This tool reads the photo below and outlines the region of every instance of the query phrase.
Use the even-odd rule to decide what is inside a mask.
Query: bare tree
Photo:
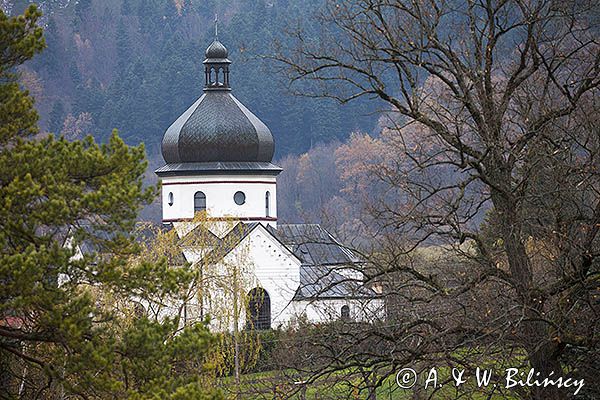
[[[439,1],[435,0],[329,0],[322,15],[320,38],[308,37],[305,32],[292,32],[298,45],[275,56],[289,71],[292,83],[305,80],[314,83],[312,95],[330,97],[344,103],[366,95],[383,102],[391,111],[388,143],[397,159],[371,171],[389,185],[390,193],[368,207],[377,220],[377,251],[370,254],[374,267],[371,279],[385,282],[388,294],[404,301],[404,305],[427,304],[426,312],[404,313],[400,321],[372,328],[362,342],[372,341],[365,362],[395,367],[417,359],[432,360],[431,355],[443,352],[450,363],[465,363],[453,350],[469,348],[475,355],[469,361],[502,354],[514,362],[517,353],[524,350],[528,363],[543,377],[562,372],[565,364],[580,372],[598,361],[598,307],[600,204],[600,147],[597,120],[600,77],[600,47],[588,13],[593,5],[540,0]],[[435,243],[459,256],[461,267],[443,267],[423,261],[423,246]],[[521,396],[538,399],[563,399],[567,393],[553,386],[524,389]],[[337,362],[360,361],[355,353],[341,360],[338,353]],[[573,365],[573,349],[583,349],[581,354]]]

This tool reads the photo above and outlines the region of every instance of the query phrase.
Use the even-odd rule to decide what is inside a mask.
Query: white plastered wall
[[[297,318],[303,318],[310,322],[329,322],[341,319],[341,308],[345,305],[349,306],[350,318],[355,321],[369,322],[371,323],[385,319],[384,301],[380,299],[319,299],[317,300],[304,300],[294,302],[294,307]]]
[[[284,246],[275,239],[266,230],[262,225],[256,228],[233,250],[225,258],[223,264],[229,266],[221,268],[228,269],[232,265],[236,265],[246,272],[242,280],[244,287],[243,291],[247,294],[253,288],[260,287],[268,293],[271,304],[271,326],[275,328],[287,326],[290,321],[295,319],[295,310],[292,303],[292,299],[299,285],[300,261]],[[231,322],[227,321],[224,327],[222,321],[218,321],[219,310],[227,309],[227,305],[222,305],[223,297],[218,291],[213,291],[206,312],[213,315],[212,328],[216,330],[232,329]],[[240,315],[240,327],[245,326],[245,315]]]
[[[207,215],[212,218],[233,218],[248,219],[252,221],[259,221],[276,226],[277,210],[276,177],[268,175],[250,175],[246,174],[234,175],[203,175],[179,177],[162,177],[162,200],[163,222],[172,222],[194,218],[194,194],[200,191],[204,193],[206,197]],[[239,205],[234,202],[234,194],[239,191],[246,195],[245,204]],[[266,192],[270,193],[269,215],[266,214]],[[173,193],[173,204],[169,206],[169,193]]]

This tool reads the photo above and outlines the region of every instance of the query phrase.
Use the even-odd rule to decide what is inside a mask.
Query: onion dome
[[[215,39],[205,52],[205,81],[204,94],[167,129],[162,142],[162,154],[167,164],[182,163],[227,162],[271,162],[274,151],[273,137],[268,127],[232,95],[229,83],[229,68],[231,61],[227,59],[228,52],[225,46]]]
[[[206,59],[226,59],[228,56],[228,51],[226,47],[219,41],[216,38],[207,49],[205,53]]]

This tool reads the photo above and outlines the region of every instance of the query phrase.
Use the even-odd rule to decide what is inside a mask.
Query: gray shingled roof
[[[185,236],[183,239],[190,238],[197,238],[201,239],[206,242],[205,244],[212,247],[221,245],[222,240],[212,232],[205,226],[201,224],[199,224],[189,232]]]
[[[260,224],[258,222],[246,223],[239,222],[238,224],[233,227],[221,241],[220,247],[216,250],[211,251],[204,256],[205,259],[210,259],[218,254],[220,257],[224,257],[226,255],[232,250],[251,232]]]
[[[294,296],[294,300],[301,300],[331,298],[369,298],[377,296],[375,292],[355,279],[346,277],[330,266],[322,266],[302,265],[300,269],[300,285]]]
[[[85,231],[87,237],[79,242],[78,245],[79,249],[83,255],[90,255],[98,253],[102,253],[106,249],[103,249],[101,245],[105,242],[112,240],[114,236],[105,231],[94,229],[90,224],[86,223],[80,223],[77,228]],[[74,229],[70,233],[74,232]]]
[[[205,57],[208,59],[226,59],[228,56],[228,51],[226,47],[219,41],[216,38],[208,47],[205,52]]]
[[[318,224],[281,224],[275,229],[268,227],[269,231],[290,249],[302,262],[300,270],[300,286],[295,295],[294,300],[325,298],[368,298],[376,296],[375,292],[355,279],[346,277],[341,273],[344,266],[354,266],[362,261],[359,257],[340,243],[328,232]]]
[[[269,230],[297,256],[304,264],[311,265],[329,265],[352,264],[360,262],[359,257],[339,243],[333,236],[318,224],[281,224],[275,229],[269,227]]]
[[[155,171],[158,176],[181,175],[196,175],[200,172],[203,174],[217,174],[225,172],[234,172],[237,174],[254,174],[258,173],[268,175],[278,175],[283,169],[269,162],[199,162],[197,163],[176,163],[168,164],[160,168]]]
[[[163,138],[162,147],[163,158],[168,163],[213,162],[221,161],[260,162],[271,162],[274,150],[273,137],[267,126],[254,115],[229,92],[225,91],[208,91],[202,96],[168,128]]]

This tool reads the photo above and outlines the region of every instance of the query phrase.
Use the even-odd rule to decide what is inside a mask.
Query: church
[[[210,222],[210,242],[196,245],[203,248],[182,249],[182,254],[189,266],[201,262],[212,249],[221,248],[222,258],[211,262],[218,263],[236,259],[242,252],[251,267],[246,273],[252,275],[243,288],[249,298],[245,325],[261,330],[288,326],[301,318],[313,322],[324,322],[339,319],[348,319],[367,322],[383,316],[383,302],[379,297],[377,288],[363,283],[363,261],[318,224],[277,224],[277,177],[283,170],[272,163],[275,147],[273,135],[267,126],[234,96],[230,82],[231,66],[227,48],[216,38],[205,52],[203,94],[166,130],[162,142],[162,154],[166,164],[155,171],[162,183],[162,223],[175,230],[180,239],[199,228],[195,218],[201,212]],[[200,315],[210,315],[214,302],[202,301]]]

